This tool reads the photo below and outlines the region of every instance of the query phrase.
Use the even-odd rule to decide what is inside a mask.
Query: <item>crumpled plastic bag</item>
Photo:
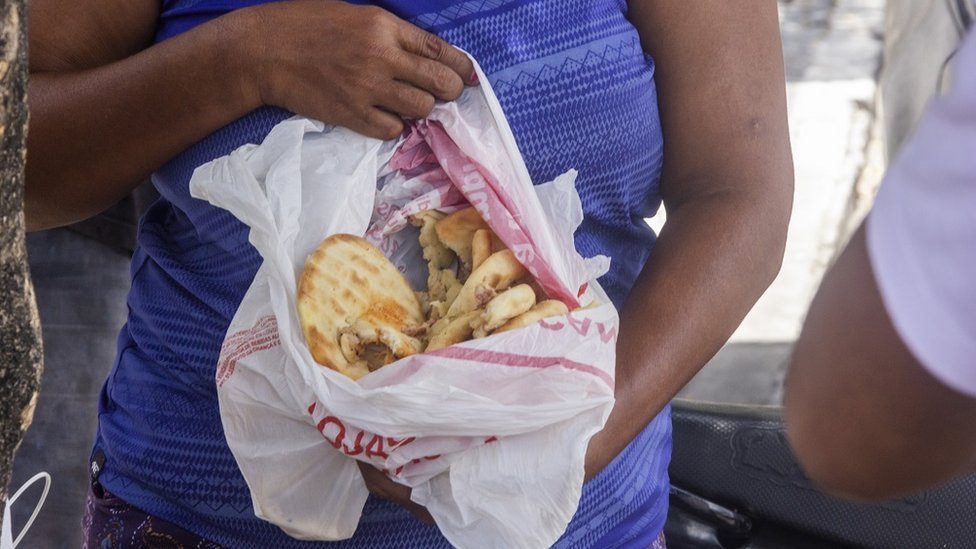
[[[355,460],[369,462],[412,490],[412,500],[427,507],[445,537],[457,547],[549,547],[563,532],[578,506],[583,480],[583,461],[589,438],[602,428],[612,407],[618,314],[595,281],[610,265],[606,257],[584,259],[575,252],[572,234],[583,218],[573,171],[534,188],[498,101],[478,67],[481,86],[467,89],[457,101],[438,105],[426,120],[415,122],[401,139],[385,142],[295,116],[275,127],[261,145],[248,145],[198,168],[190,181],[191,194],[229,211],[250,227],[250,240],[264,259],[227,332],[216,373],[221,416],[228,443],[250,488],[255,513],[298,539],[337,540],[353,536],[368,494]],[[405,272],[418,291],[424,289],[426,265],[407,215],[428,209],[454,210],[471,203],[548,292],[576,310],[524,328],[401,359],[356,381],[315,363],[305,343],[296,310],[296,288],[306,257],[331,233],[365,235]]]

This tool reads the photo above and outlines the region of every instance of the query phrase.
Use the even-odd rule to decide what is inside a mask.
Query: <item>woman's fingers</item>
[[[435,99],[431,93],[408,83],[394,81],[387,86],[379,100],[377,106],[391,112],[397,113],[406,118],[413,119],[419,119],[428,116],[434,107]]]
[[[404,127],[403,118],[414,119],[424,118],[432,111],[435,100],[431,94],[403,82],[393,81],[381,91],[371,105],[368,99],[358,110],[348,109],[346,117],[338,118],[335,122],[367,136],[385,140],[395,138],[401,134]]]
[[[367,487],[371,494],[391,502],[398,503],[412,513],[422,522],[433,525],[434,520],[426,508],[410,500],[411,489],[393,481],[376,468],[362,462],[357,462]]]
[[[411,24],[405,22],[401,27],[400,44],[404,50],[418,56],[444,65],[452,71],[465,83],[470,85],[476,83],[473,64],[469,57],[456,48],[435,35]]]
[[[360,110],[348,109],[339,114],[330,118],[323,116],[318,119],[348,128],[365,136],[385,140],[396,138],[403,132],[403,118],[372,105],[365,105]]]
[[[450,101],[459,97],[464,88],[464,82],[453,69],[442,63],[406,52],[397,58],[393,69],[397,79],[410,84],[429,93],[438,99],[445,101]]]

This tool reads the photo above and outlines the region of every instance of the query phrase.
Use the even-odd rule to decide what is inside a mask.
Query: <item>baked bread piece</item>
[[[434,351],[458,343],[472,339],[475,321],[480,317],[481,312],[477,310],[473,310],[454,318],[444,318],[436,322],[432,328],[430,340],[425,351]]]
[[[457,317],[488,303],[480,295],[486,288],[497,292],[507,288],[517,281],[530,276],[524,266],[518,261],[510,250],[504,249],[489,256],[465,281],[457,297],[452,304],[448,312],[448,316]]]
[[[398,358],[421,352],[424,346],[420,340],[406,334],[425,322],[421,305],[406,279],[379,250],[363,238],[346,234],[336,234],[327,238],[307,259],[299,284],[297,307],[304,336],[314,359],[319,363],[355,379]]]
[[[461,262],[458,278],[464,280],[474,269],[472,247],[476,231],[486,230],[492,241],[491,249],[502,250],[505,246],[489,227],[474,207],[468,207],[450,214],[436,222],[435,227],[436,236],[442,244],[453,251]]]
[[[511,320],[529,311],[536,303],[535,291],[527,284],[519,284],[501,292],[491,298],[477,320],[473,322],[472,327],[474,328],[473,337],[478,338],[484,337]]]
[[[487,229],[480,229],[474,232],[471,245],[472,257],[472,270],[475,270],[493,253],[492,238],[493,233]]]
[[[547,300],[536,304],[531,309],[524,313],[511,319],[496,329],[492,333],[496,334],[524,327],[549,317],[565,315],[569,312],[568,307],[560,301],[556,300]]]

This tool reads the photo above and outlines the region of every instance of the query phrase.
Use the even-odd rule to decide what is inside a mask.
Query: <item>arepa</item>
[[[480,230],[487,230],[492,241],[491,249],[500,250],[504,248],[504,244],[490,229],[488,225],[474,207],[468,207],[452,213],[441,219],[436,221],[435,228],[436,235],[442,244],[453,251],[461,262],[459,278],[463,279],[474,270],[472,248],[475,233]]]
[[[504,249],[489,256],[478,268],[474,270],[464,283],[457,297],[453,302],[448,312],[448,316],[456,317],[473,310],[479,307],[478,288],[490,288],[496,291],[504,290],[519,280],[529,276],[527,271],[510,250]]]
[[[303,333],[312,355],[316,361],[353,379],[358,379],[370,371],[392,360],[422,351],[422,342],[403,333],[423,324],[425,320],[421,306],[413,290],[405,278],[380,250],[361,237],[347,234],[335,234],[327,238],[307,259],[298,287],[297,309]],[[385,347],[390,352],[376,352],[378,347]],[[356,359],[357,355],[367,350],[366,355]],[[378,364],[375,357],[384,357]],[[345,340],[340,345],[340,339],[345,334]]]
[[[557,300],[547,300],[538,303],[528,311],[510,320],[492,332],[497,334],[524,327],[549,317],[566,315],[569,311],[566,305]]]

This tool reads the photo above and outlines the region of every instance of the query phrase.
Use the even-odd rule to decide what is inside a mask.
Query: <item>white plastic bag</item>
[[[548,547],[560,536],[577,508],[583,480],[583,459],[589,438],[601,429],[612,407],[617,313],[593,279],[607,270],[607,258],[583,259],[574,251],[572,233],[583,218],[572,172],[535,189],[498,103],[479,68],[481,86],[467,89],[458,101],[441,105],[406,138],[387,143],[297,117],[277,125],[260,146],[249,145],[197,169],[190,184],[192,194],[227,210],[251,227],[250,240],[265,259],[227,332],[217,370],[218,398],[227,441],[250,488],[255,512],[298,539],[337,540],[353,536],[368,493],[354,459],[367,461],[413,489],[411,499],[428,508],[446,538],[457,547]],[[502,239],[553,296],[590,306],[525,328],[402,359],[355,381],[315,363],[305,345],[296,311],[296,287],[307,255],[332,233],[366,235],[415,281],[426,271],[412,227],[405,226],[406,214],[430,208],[455,209],[466,199],[475,205]]]

